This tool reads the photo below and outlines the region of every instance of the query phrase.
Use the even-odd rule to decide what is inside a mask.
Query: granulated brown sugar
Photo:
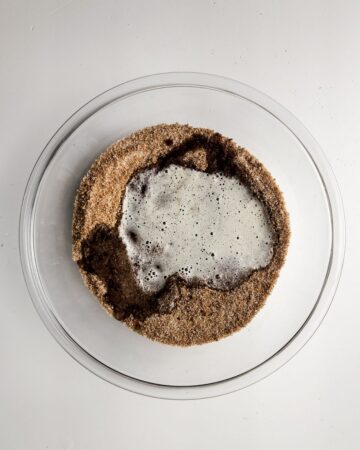
[[[185,346],[217,340],[244,327],[264,304],[276,281],[286,256],[290,233],[288,216],[282,195],[274,179],[261,163],[246,150],[212,130],[177,124],[156,126],[143,129],[115,143],[99,156],[82,181],[75,202],[73,226],[73,258],[77,263],[85,283],[109,313],[139,333],[157,341],[169,344]],[[271,262],[264,268],[256,270],[231,290],[215,290],[199,283],[188,283],[176,275],[169,277],[164,288],[158,294],[145,293],[138,284],[124,245],[119,235],[118,227],[121,220],[122,201],[127,184],[136,173],[150,167],[163,168],[170,164],[176,164],[211,173],[221,172],[226,175],[238,177],[265,205],[275,238]]]

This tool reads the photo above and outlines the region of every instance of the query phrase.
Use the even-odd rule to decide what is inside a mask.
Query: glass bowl
[[[268,375],[289,360],[308,340],[322,321],[331,303],[340,275],[344,256],[345,238],[343,211],[339,192],[332,172],[317,143],[300,122],[278,103],[254,89],[237,81],[213,75],[198,73],[164,73],[136,79],[117,86],[96,97],[71,116],[49,141],[35,165],[25,191],[20,220],[20,248],[23,271],[33,303],[49,331],[65,350],[81,364],[102,378],[125,389],[150,396],[177,399],[201,398],[219,395],[243,388]],[[247,148],[270,170],[283,192],[290,216],[292,235],[287,259],[275,288],[265,305],[248,326],[229,337],[213,343],[185,348],[164,345],[142,337],[108,315],[84,285],[76,265],[71,258],[71,227],[74,197],[81,179],[97,156],[112,142],[138,129],[155,124],[172,122],[188,123],[194,126],[212,128]]]

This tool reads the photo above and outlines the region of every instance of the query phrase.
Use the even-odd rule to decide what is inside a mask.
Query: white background
[[[360,160],[360,3],[355,0],[198,1],[194,0],[161,1],[117,0],[111,1],[0,0],[0,404],[0,448],[6,450],[164,449],[349,450],[360,448],[360,287],[357,254],[359,250],[360,208],[358,199]],[[157,400],[122,391],[89,373],[69,357],[49,335],[33,308],[22,278],[18,253],[18,226],[20,203],[28,176],[40,152],[52,134],[72,112],[101,91],[134,77],[168,70],[188,70],[212,72],[238,79],[267,93],[292,111],[310,130],[322,146],[335,171],[344,199],[347,223],[347,253],[342,279],[332,307],[318,332],[298,355],[275,374],[245,390],[215,399],[184,402]]]

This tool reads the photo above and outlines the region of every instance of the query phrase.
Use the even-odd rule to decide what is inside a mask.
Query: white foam
[[[242,277],[248,275],[252,270],[266,266],[270,261],[273,253],[272,244],[272,231],[263,205],[249,190],[236,179],[219,174],[209,174],[175,165],[158,172],[154,169],[149,169],[135,176],[127,187],[123,201],[122,216],[119,231],[140,284],[145,291],[156,292],[163,287],[168,277],[176,273],[187,280],[200,280],[212,287],[221,289],[230,287]]]

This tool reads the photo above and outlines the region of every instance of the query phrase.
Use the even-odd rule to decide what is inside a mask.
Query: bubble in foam
[[[220,289],[231,288],[241,279],[255,269],[266,266],[270,262],[273,252],[273,235],[264,206],[238,179],[225,176],[221,174],[209,174],[175,165],[171,165],[163,171],[148,169],[136,175],[126,187],[119,233],[124,243],[140,285],[148,292],[158,292],[172,274],[177,274],[186,280],[200,280],[212,287]]]

